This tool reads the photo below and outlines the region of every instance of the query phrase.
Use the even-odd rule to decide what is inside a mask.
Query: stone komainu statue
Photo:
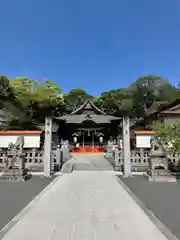
[[[18,137],[15,144],[16,149],[23,150],[24,144],[24,136],[18,136]]]
[[[18,166],[18,162],[19,158],[23,155],[24,139],[24,136],[19,136],[16,141],[14,145],[12,142],[9,143],[7,153],[6,168],[16,167],[20,167]]]
[[[150,143],[151,145],[151,150],[152,152],[157,151],[161,151],[159,152],[164,153],[164,150],[161,143],[160,142],[157,137],[153,136],[152,135]]]

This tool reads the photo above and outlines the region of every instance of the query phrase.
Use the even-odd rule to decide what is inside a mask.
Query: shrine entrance
[[[88,152],[103,152],[105,146],[107,146],[109,140],[113,135],[117,137],[118,133],[118,127],[120,123],[120,120],[122,120],[123,149],[124,167],[124,176],[128,177],[132,175],[131,170],[130,145],[130,121],[129,116],[123,116],[122,119],[120,118],[108,115],[101,110],[96,107],[92,102],[86,101],[83,105],[70,114],[58,117],[53,117],[53,119],[58,125],[58,131],[56,131],[57,141],[59,144],[64,141],[68,144],[68,149],[72,149],[72,152],[75,152],[77,148],[81,151]],[[52,117],[46,117],[45,126],[45,132],[44,155],[44,176],[51,176],[52,148],[53,129],[52,122]],[[98,138],[98,145],[96,145],[96,141]]]
[[[73,149],[72,151],[75,152],[85,153],[92,152],[104,152],[104,135],[101,131],[101,128],[79,128],[81,129],[76,129],[78,130],[78,134],[74,134],[74,136],[77,136],[73,139],[76,139],[77,137],[76,145]]]
[[[113,126],[116,130],[121,118],[108,115],[98,108],[90,101],[87,101],[77,109],[70,114],[55,118],[60,121],[59,134],[59,138],[64,140],[68,140],[68,141],[71,146],[72,152],[81,153],[90,153],[104,152],[104,148],[107,144],[113,128]]]

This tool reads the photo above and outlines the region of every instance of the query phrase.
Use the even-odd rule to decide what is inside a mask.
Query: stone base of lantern
[[[150,182],[169,182],[173,183],[177,182],[176,177],[172,175],[169,171],[165,170],[150,170],[147,176],[148,176],[149,183]]]

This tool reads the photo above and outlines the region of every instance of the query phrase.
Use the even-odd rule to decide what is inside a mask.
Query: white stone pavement
[[[98,154],[94,154],[90,155],[87,154],[85,155],[79,154],[81,155],[75,155],[63,165],[62,172],[66,172],[66,169],[73,165],[73,171],[80,171],[84,170],[93,171],[114,171],[112,164],[107,161],[102,153]]]
[[[148,217],[119,183],[114,175],[105,171],[104,172],[94,171],[78,171],[70,174],[65,174],[59,177],[50,188],[5,236],[3,240],[89,240],[166,240],[165,236],[160,232],[156,226]]]

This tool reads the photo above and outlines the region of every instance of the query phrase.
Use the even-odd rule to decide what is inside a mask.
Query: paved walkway
[[[47,192],[42,196],[10,231],[5,235],[4,240],[37,240],[41,239],[46,240],[118,240],[166,240],[164,236],[125,190],[117,180],[115,176],[105,171],[99,172],[101,171],[76,171],[70,174],[65,174],[57,179]]]
[[[99,171],[112,171],[114,170],[112,165],[105,159],[103,154],[85,154],[87,155],[79,154],[80,155],[76,154],[78,155],[73,155],[73,156],[69,161],[64,164],[62,171],[63,172],[65,173],[71,171],[69,170],[78,171]]]

